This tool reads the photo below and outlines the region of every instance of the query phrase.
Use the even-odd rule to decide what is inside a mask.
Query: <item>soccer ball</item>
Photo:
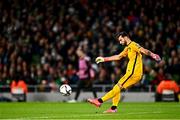
[[[72,89],[68,84],[65,84],[61,85],[59,89],[61,94],[64,96],[67,96],[71,95],[72,91]]]

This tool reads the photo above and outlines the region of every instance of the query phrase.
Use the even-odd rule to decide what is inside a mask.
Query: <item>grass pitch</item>
[[[56,120],[60,119],[67,120],[81,120],[79,119],[88,120],[121,120],[134,119],[153,120],[151,119],[158,120],[156,119],[170,120],[175,119],[179,120],[180,118],[180,103],[120,103],[118,108],[118,112],[113,114],[103,114],[102,112],[111,106],[111,104],[109,103],[105,103],[101,108],[97,108],[87,103],[61,103],[37,102],[33,102],[31,103],[0,103],[0,119],[4,119],[29,120],[36,120],[34,119],[40,120],[45,119],[52,120],[56,119]]]

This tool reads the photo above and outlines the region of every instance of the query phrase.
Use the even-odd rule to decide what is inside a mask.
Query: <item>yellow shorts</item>
[[[140,74],[131,74],[127,73],[118,81],[118,85],[119,83],[122,87],[123,88],[125,89],[135,84],[141,80],[142,75]]]

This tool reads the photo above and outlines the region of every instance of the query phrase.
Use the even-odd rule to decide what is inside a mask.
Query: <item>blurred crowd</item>
[[[82,48],[91,59],[92,66],[96,73],[96,79],[93,81],[97,84],[111,84],[117,81],[125,72],[127,60],[125,59],[119,62],[114,62],[104,63],[97,65],[94,60],[98,56],[108,56],[119,53],[123,50],[123,46],[119,45],[117,41],[113,37],[114,33],[125,31],[129,33],[132,39],[144,47],[160,55],[163,60],[159,63],[157,63],[150,58],[146,56],[143,57],[144,61],[144,75],[140,84],[141,88],[149,85],[156,86],[161,80],[165,79],[165,74],[170,73],[173,80],[180,84],[180,30],[180,19],[179,15],[180,11],[179,0],[157,0],[159,1],[151,0],[94,0],[39,0],[4,0],[0,2],[0,58],[0,85],[9,85],[13,79],[23,79],[28,85],[38,85],[43,84],[52,86],[67,82],[74,85],[78,79],[76,74],[78,59],[76,52],[77,49],[80,45]]]

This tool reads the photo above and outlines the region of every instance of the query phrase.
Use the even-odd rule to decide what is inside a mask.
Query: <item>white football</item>
[[[59,89],[61,94],[64,96],[67,96],[71,95],[72,91],[72,89],[68,84],[65,84],[61,85]]]

